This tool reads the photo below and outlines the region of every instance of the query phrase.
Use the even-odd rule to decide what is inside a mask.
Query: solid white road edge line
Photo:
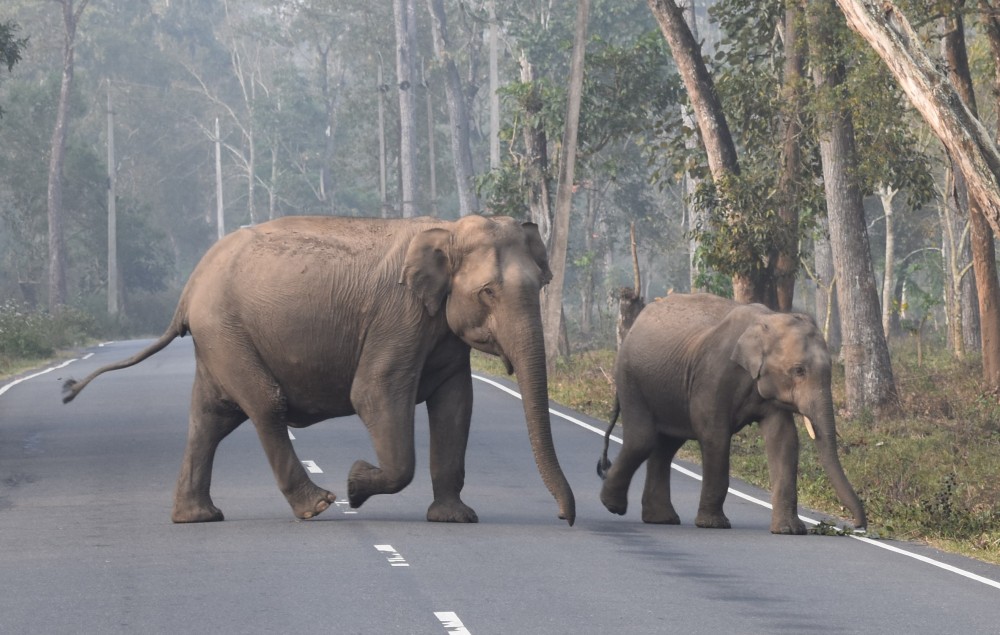
[[[78,360],[75,358],[66,361],[60,364],[37,372],[15,380],[1,387],[0,388],[0,395],[2,395],[15,386],[21,383],[45,374],[55,370],[60,369]]]
[[[850,538],[899,554],[942,569],[995,588],[1000,589],[1000,581],[996,581],[933,559],[919,554],[913,553],[886,543],[857,535],[849,535]],[[571,416],[550,408],[549,413],[602,436],[605,431],[577,419]],[[473,374],[473,378],[493,386],[521,400],[522,398],[518,392],[488,378]],[[740,498],[767,508],[772,509],[771,504],[748,494],[729,488],[729,492]],[[694,472],[672,462],[672,468],[677,471],[696,480],[701,481],[702,477]],[[803,521],[817,526],[820,521],[804,516],[799,516]],[[610,439],[621,445],[622,439],[612,434]]]

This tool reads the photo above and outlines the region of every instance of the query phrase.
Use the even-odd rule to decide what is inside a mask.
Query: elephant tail
[[[608,458],[608,451],[611,433],[617,422],[620,412],[620,403],[616,392],[610,423],[605,433],[603,451],[597,465],[597,474],[602,480],[606,478],[607,473],[611,466],[611,462]]]
[[[185,326],[175,318],[175,323],[158,339],[147,347],[130,358],[109,364],[96,370],[80,381],[70,378],[64,382],[62,390],[63,394],[62,399],[63,403],[69,403],[96,377],[106,372],[125,368],[135,365],[163,349],[172,341],[186,332]]]

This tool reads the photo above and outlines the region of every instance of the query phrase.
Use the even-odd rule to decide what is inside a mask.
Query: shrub
[[[33,310],[13,301],[8,301],[0,305],[0,369],[19,359],[38,359],[52,356],[59,349],[77,344],[94,333],[94,321],[90,316],[79,310],[67,307],[59,315]]]

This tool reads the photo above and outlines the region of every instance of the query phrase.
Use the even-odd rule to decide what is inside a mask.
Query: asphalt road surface
[[[577,522],[573,528],[557,518],[557,506],[536,472],[518,399],[490,382],[477,380],[464,500],[479,513],[478,525],[426,523],[424,516],[431,499],[425,410],[417,407],[417,476],[400,494],[374,497],[355,513],[344,501],[312,521],[297,522],[276,486],[252,425],[245,424],[222,443],[214,466],[213,497],[228,519],[221,523],[176,526],[169,521],[172,491],[185,443],[187,408],[194,367],[192,344],[186,338],[134,368],[102,375],[70,405],[60,403],[61,381],[130,355],[148,342],[116,342],[86,351],[86,358],[0,387],[0,633],[371,633],[375,634],[804,633],[1000,633],[1000,568],[907,543],[828,536],[774,536],[768,533],[770,510],[731,493],[725,505],[733,530],[705,530],[692,526],[700,483],[681,473],[674,477],[674,501],[684,524],[671,527],[644,525],[639,517],[642,472],[635,477],[628,516],[610,515],[598,501],[599,481],[594,470],[603,439],[584,423],[603,430],[604,424],[554,405],[553,429],[558,456],[577,498]],[[345,497],[347,470],[355,459],[375,460],[367,434],[357,418],[345,418],[294,431],[296,450],[318,483]],[[766,493],[734,481],[735,490],[766,500]]]

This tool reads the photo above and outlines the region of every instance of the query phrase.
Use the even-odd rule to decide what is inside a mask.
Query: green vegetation
[[[978,359],[955,360],[942,346],[928,354],[926,344],[921,364],[917,360],[915,340],[909,339],[894,346],[893,362],[905,414],[898,419],[874,420],[868,413],[839,413],[838,429],[843,467],[868,508],[871,536],[919,541],[1000,565],[1000,480],[996,477],[1000,452],[1000,400],[982,392]],[[577,354],[568,362],[562,362],[549,377],[551,399],[599,419],[608,420],[613,404],[612,376],[614,352],[603,350]],[[844,513],[816,457],[814,446],[805,431],[801,430],[799,496],[803,505],[837,516]],[[768,488],[768,475],[763,440],[755,425],[735,436],[732,451],[732,474],[760,487]],[[493,358],[476,353],[473,365],[483,372],[504,375],[502,365]],[[844,403],[842,367],[835,378],[835,398],[838,406]],[[698,449],[690,442],[680,451],[683,459],[699,461]]]
[[[29,310],[21,305],[8,301],[0,306],[0,379],[38,365],[55,355],[58,350],[79,344],[96,335],[96,326],[93,318],[80,310],[68,308],[56,316],[41,312]]]

